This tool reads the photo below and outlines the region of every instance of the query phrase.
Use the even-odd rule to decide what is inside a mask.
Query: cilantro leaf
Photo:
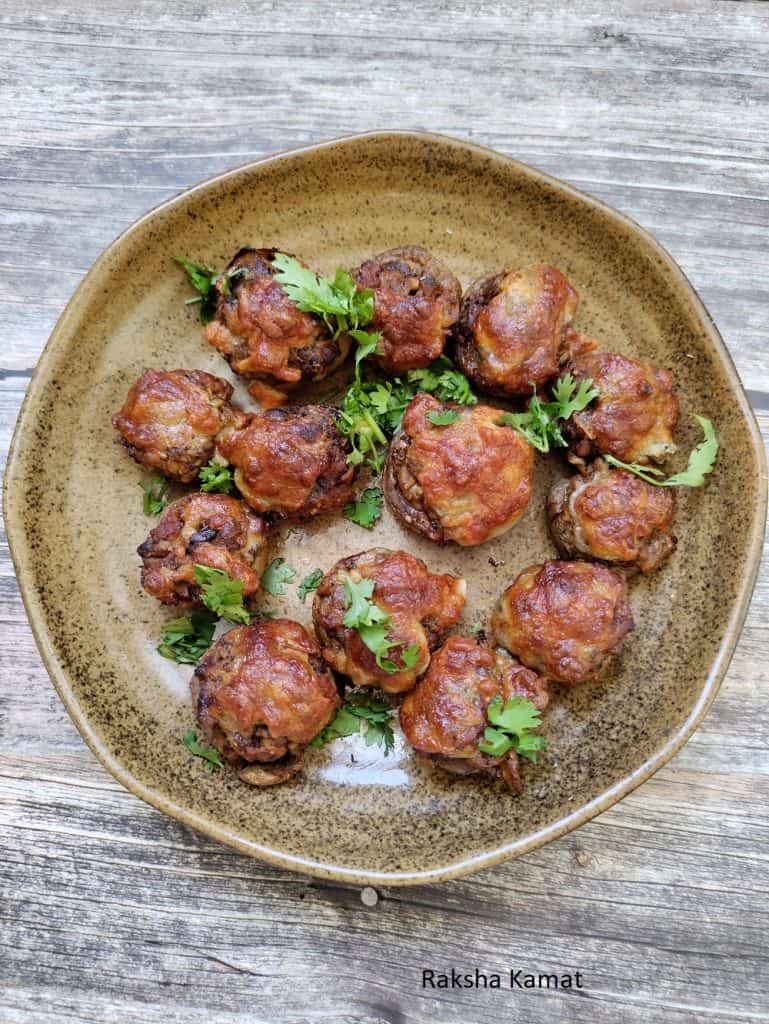
[[[193,299],[187,300],[187,304],[200,302],[200,321],[204,325],[210,322],[215,315],[217,298],[215,284],[219,274],[212,266],[197,263],[179,258],[174,259],[186,272],[191,285],[199,292],[199,296]]]
[[[719,445],[712,422],[707,418],[693,413],[703,432],[703,439],[690,453],[686,470],[664,479],[659,479],[665,475],[661,470],[655,467],[626,463],[610,455],[604,455],[605,460],[612,465],[626,470],[638,476],[646,482],[655,486],[678,486],[699,487],[704,485],[706,476],[712,472],[719,449]]]
[[[356,329],[349,332],[350,336],[356,341],[358,347],[356,351],[354,363],[356,380],[360,380],[360,369],[362,361],[367,357],[377,351],[378,344],[381,339],[381,332],[372,332]]]
[[[201,492],[212,492],[230,494],[234,488],[233,468],[227,464],[219,463],[212,459],[209,463],[201,468],[198,475]]]
[[[414,667],[419,658],[420,648],[418,644],[412,644],[405,648],[388,639],[392,619],[372,599],[375,584],[373,580],[364,578],[357,583],[347,574],[343,581],[347,608],[343,621],[344,627],[356,629],[364,645],[375,655],[377,667],[391,675]],[[398,647],[400,652],[398,656],[403,661],[400,666],[388,656],[393,647]]]
[[[533,393],[526,412],[518,413],[505,412],[497,419],[497,425],[511,427],[525,437],[528,442],[540,452],[547,453],[553,446],[564,447],[568,444],[561,430],[561,424],[574,413],[582,410],[600,394],[590,379],[584,379],[577,388],[572,375],[567,373],[555,383],[553,390],[553,401],[543,402],[537,395],[535,386],[532,382]]]
[[[392,710],[389,705],[369,692],[360,691],[350,693],[333,721],[327,726],[311,741],[310,746],[320,747],[337,738],[360,733],[363,722],[365,724],[363,733],[366,746],[378,745],[383,746],[386,756],[394,749],[394,735],[390,721]]]
[[[342,333],[358,331],[372,320],[374,308],[373,293],[370,289],[359,289],[352,275],[342,267],[338,268],[333,279],[326,278],[305,267],[296,259],[283,253],[275,253],[271,264],[276,268],[275,279],[300,310],[320,316],[335,339]],[[366,344],[369,338],[366,334]]]
[[[190,730],[183,736],[183,743],[194,756],[204,759],[212,770],[217,770],[224,767],[224,763],[218,750],[201,745],[194,730]]]
[[[460,414],[456,411],[451,409],[442,411],[432,411],[427,414],[427,418],[433,425],[440,426],[450,425],[458,420]]]
[[[187,305],[200,303],[200,320],[203,325],[208,324],[213,318],[216,312],[217,298],[217,285],[219,285],[223,294],[228,297],[231,293],[230,284],[238,278],[247,278],[250,272],[246,266],[238,266],[219,274],[212,266],[201,264],[179,258],[174,259],[186,272],[191,284],[200,294],[196,297],[185,301]]]
[[[139,484],[144,493],[142,505],[144,514],[150,516],[158,516],[168,506],[170,487],[168,481],[162,476],[158,474]]]
[[[243,606],[243,585],[241,581],[230,577],[227,573],[217,569],[195,563],[194,568],[195,581],[201,588],[202,600],[208,609],[231,622],[249,624],[251,617],[249,611]]]
[[[575,393],[575,383],[571,374],[567,373],[557,381],[553,388],[554,403],[557,407],[552,413],[559,419],[566,420],[570,418],[573,413],[581,411],[595,399],[599,397],[599,391],[594,385],[592,379],[585,379],[581,381]]]
[[[210,611],[196,610],[189,616],[168,621],[164,625],[160,644],[157,649],[162,656],[183,664],[195,664],[210,646],[213,640],[216,618]]]
[[[261,579],[261,588],[274,596],[286,594],[286,585],[292,583],[297,571],[281,557],[272,560],[263,573]]]
[[[303,604],[308,594],[317,589],[324,575],[322,569],[317,568],[302,579],[297,588],[297,593]]]
[[[334,720],[326,726],[310,741],[309,746],[316,747],[321,747],[334,739],[359,733],[361,728],[361,718],[353,714],[344,704],[339,710]]]
[[[276,253],[271,262],[277,270],[274,277],[299,309],[320,316],[335,340],[343,333],[347,333],[358,345],[355,357],[355,377],[359,382],[361,362],[368,356],[375,352],[381,337],[381,332],[370,332],[362,329],[374,318],[374,298],[372,289],[359,288],[349,271],[341,267],[337,268],[333,279],[324,277],[303,266],[298,260],[283,253]]]
[[[442,401],[453,401],[459,404],[468,405],[477,404],[478,400],[472,391],[469,381],[466,376],[454,368],[453,364],[447,356],[441,356],[426,369],[408,371],[407,380],[410,384],[416,385],[417,390],[423,391],[433,394]]]
[[[370,487],[365,489],[355,502],[345,507],[343,513],[347,519],[367,529],[372,529],[381,517],[383,506],[383,497],[382,490],[378,487]]]
[[[340,432],[350,440],[353,449],[347,460],[354,465],[366,463],[378,474],[384,465],[384,452],[389,438],[400,425],[406,407],[416,393],[411,386],[400,381],[369,381],[363,382],[356,378],[343,397],[339,412],[337,426]]]
[[[365,578],[356,583],[349,575],[345,575],[343,582],[346,601],[346,613],[342,622],[346,627],[357,629],[361,626],[370,626],[389,618],[372,600],[374,588],[374,580]]]
[[[486,714],[491,725],[485,728],[483,738],[477,746],[480,751],[495,757],[502,757],[511,750],[535,763],[539,752],[544,748],[545,742],[544,737],[532,731],[541,725],[541,714],[530,700],[520,696],[514,697],[503,703],[502,698],[497,696],[489,703]]]

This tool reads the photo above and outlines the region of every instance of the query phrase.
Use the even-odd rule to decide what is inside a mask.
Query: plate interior
[[[707,317],[681,274],[645,234],[607,209],[510,160],[439,137],[386,134],[349,139],[252,165],[198,187],[142,219],[99,259],[59,323],[30,389],[9,466],[8,514],[14,554],[31,619],[59,691],[94,749],[125,782],[156,805],[251,852],[323,875],[400,882],[454,874],[531,847],[610,804],[672,753],[714,694],[749,598],[763,518],[764,478],[753,424],[733,368]],[[390,758],[352,738],[308,754],[306,772],[293,784],[258,791],[225,772],[212,774],[180,744],[193,719],[187,696],[190,669],[165,660],[154,649],[164,620],[175,616],[141,591],[135,550],[153,523],[142,515],[139,481],[145,476],[116,442],[109,418],[142,368],[199,368],[233,380],[226,363],[205,344],[176,255],[222,266],[240,245],[275,246],[298,254],[324,273],[404,242],[425,245],[454,270],[463,285],[498,267],[544,261],[558,265],[581,294],[577,328],[599,339],[602,348],[641,357],[673,371],[683,411],[677,438],[684,453],[699,439],[692,411],[712,417],[722,443],[717,468],[707,488],[680,492],[677,517],[678,550],[663,570],[630,586],[636,629],[604,679],[569,690],[557,687],[544,722],[548,748],[537,766],[524,768],[525,793],[519,798],[486,781],[453,779],[422,765],[399,744]],[[297,581],[316,566],[327,570],[338,557],[376,545],[411,550],[436,570],[459,573],[468,579],[468,601],[461,629],[486,622],[497,596],[524,566],[556,555],[545,525],[544,498],[554,478],[567,472],[561,457],[537,458],[534,495],[524,518],[506,535],[474,550],[435,546],[402,530],[388,513],[373,533],[337,517],[281,530],[274,547],[297,569]],[[309,625],[311,614],[292,591],[269,604]]]

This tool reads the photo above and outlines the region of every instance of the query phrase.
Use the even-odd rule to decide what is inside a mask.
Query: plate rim
[[[741,634],[759,571],[767,513],[767,461],[759,426],[732,357],[704,303],[678,263],[649,231],[618,209],[556,177],[487,146],[435,132],[404,129],[376,129],[294,147],[248,161],[200,181],[153,206],[118,234],[93,262],[62,311],[36,363],[14,427],[3,480],[3,513],[12,563],[25,610],[40,656],[62,703],[92,753],[118,782],[145,803],[207,836],[274,865],[324,879],[361,885],[400,886],[426,884],[460,877],[533,850],[577,828],[621,800],[665,765],[681,748],[701,724],[720,687]],[[87,297],[92,281],[100,267],[123,243],[159,213],[248,170],[357,141],[414,138],[474,154],[510,166],[529,179],[544,184],[605,214],[609,219],[638,235],[660,258],[685,289],[696,313],[718,354],[738,400],[738,406],[747,427],[758,470],[758,495],[753,514],[746,564],[748,568],[729,616],[723,637],[693,708],[678,730],[639,767],[571,813],[537,831],[482,852],[438,867],[391,872],[357,869],[297,855],[250,840],[194,812],[140,781],[107,749],[78,702],[46,628],[38,595],[26,571],[26,536],[21,508],[15,499],[22,458],[20,451],[38,386],[61,336]]]

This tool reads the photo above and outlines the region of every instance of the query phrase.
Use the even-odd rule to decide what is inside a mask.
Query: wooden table
[[[0,828],[2,903],[0,1020],[5,1024],[193,1024],[197,1022],[403,1024],[440,1021],[473,1024],[732,1022],[769,1020],[769,758],[768,754],[769,575],[764,571],[727,679],[704,725],[675,760],[626,800],[590,824],[529,856],[463,880],[431,887],[378,892],[308,880],[245,858],[167,819],[121,789],[90,755],[56,696],[33,645],[4,541],[1,553]],[[666,2],[537,3],[311,0],[289,3],[37,2],[6,1],[0,13],[0,93],[2,97],[0,443],[5,451],[32,368],[61,309],[100,250],[141,212],[196,181],[255,157],[306,142],[375,127],[420,127],[477,140],[562,177],[625,211],[653,232],[682,265],[715,316],[769,438],[769,4]],[[569,991],[422,991],[421,970],[581,971],[585,988]]]

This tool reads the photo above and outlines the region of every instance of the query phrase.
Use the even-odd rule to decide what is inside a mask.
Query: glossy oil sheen
[[[38,365],[17,426],[6,475],[5,508],[14,561],[36,639],[61,698],[94,752],[123,784],[158,808],[250,854],[323,877],[404,885],[452,877],[531,849],[582,823],[626,794],[667,760],[691,734],[713,699],[739,634],[757,569],[766,506],[766,471],[757,428],[729,355],[700,301],[674,262],[649,235],[620,214],[552,178],[490,151],[436,135],[392,132],[348,138],[263,160],[202,184],[144,216],[100,257],[65,310]],[[600,339],[601,345],[672,369],[681,399],[682,419],[677,438],[684,452],[698,439],[691,411],[711,416],[722,443],[717,468],[706,488],[680,492],[677,518],[678,550],[661,572],[630,585],[636,628],[608,674],[598,682],[556,692],[546,718],[547,751],[537,766],[524,768],[525,792],[520,798],[485,780],[451,778],[421,765],[399,745],[391,758],[350,738],[309,754],[305,774],[291,784],[264,790],[247,787],[228,772],[212,773],[180,743],[193,722],[187,692],[190,669],[165,660],[154,649],[164,620],[176,616],[140,591],[136,549],[152,524],[141,512],[140,470],[117,444],[109,420],[142,368],[200,368],[232,380],[226,363],[204,343],[185,279],[171,258],[180,255],[221,266],[240,245],[276,246],[299,254],[324,273],[405,242],[425,245],[454,270],[463,284],[502,266],[551,261],[563,271],[582,295],[577,328]],[[374,544],[409,549],[435,569],[465,575],[470,592],[463,627],[485,623],[495,599],[522,567],[554,555],[542,506],[552,480],[566,471],[559,456],[536,460],[534,497],[523,519],[506,535],[476,549],[440,548],[403,531],[388,514],[373,534],[339,517],[284,529],[275,545],[302,575]],[[310,612],[290,593],[284,612],[309,624]]]

